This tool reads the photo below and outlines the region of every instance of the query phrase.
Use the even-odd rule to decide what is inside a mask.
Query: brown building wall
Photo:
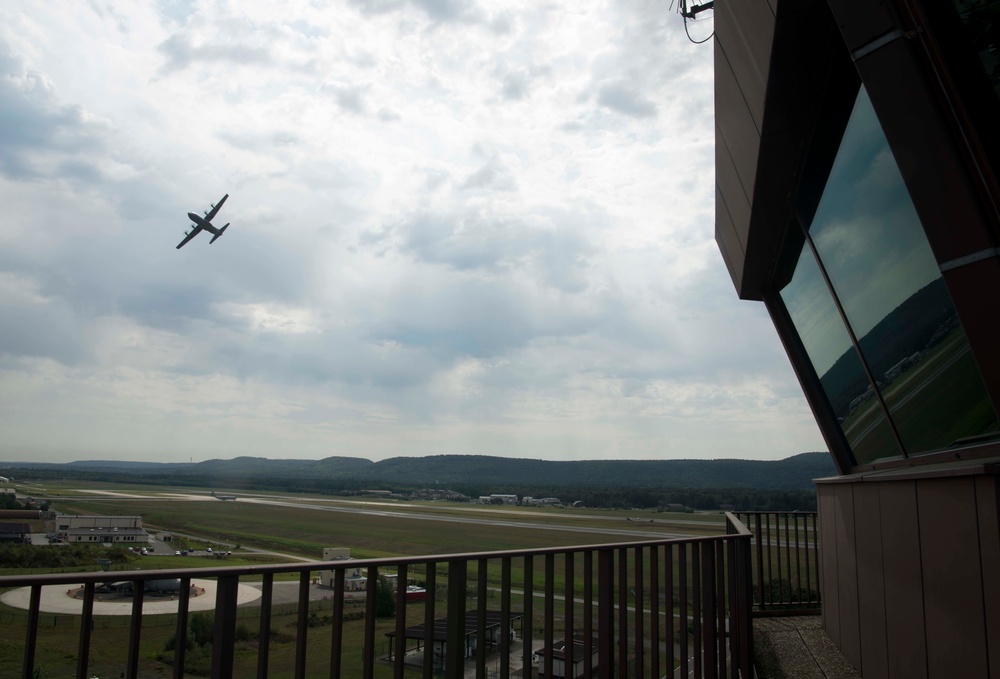
[[[1000,598],[1000,524],[998,520],[998,478],[984,465],[964,469],[961,476],[918,473],[888,479],[873,475],[832,479],[818,483],[822,544],[824,626],[830,637],[866,679],[890,678],[983,677],[1000,679]]]

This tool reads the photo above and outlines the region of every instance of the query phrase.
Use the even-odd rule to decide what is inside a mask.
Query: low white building
[[[95,516],[59,515],[56,519],[56,534],[59,540],[70,543],[122,543],[129,544],[149,542],[149,536],[143,527],[141,516]]]
[[[482,504],[493,504],[516,505],[518,504],[518,496],[509,494],[492,494],[488,496],[480,496],[479,501]]]
[[[345,577],[344,588],[345,592],[358,592],[365,591],[367,584],[367,577],[362,568],[352,568],[348,566],[345,570]],[[337,548],[324,548],[322,558],[323,562],[340,561],[351,561],[350,548],[345,547]],[[331,570],[320,571],[319,578],[321,584],[335,589],[335,580],[336,570]]]

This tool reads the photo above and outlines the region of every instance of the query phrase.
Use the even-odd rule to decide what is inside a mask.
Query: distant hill
[[[812,479],[837,474],[831,458],[828,453],[804,453],[776,461],[723,459],[713,460],[631,460],[551,461],[476,455],[442,455],[422,457],[397,457],[377,462],[357,457],[330,457],[318,460],[241,457],[227,460],[215,459],[197,463],[170,463],[88,460],[64,464],[8,463],[4,466],[47,471],[46,476],[61,474],[112,479],[139,476],[151,483],[173,483],[203,486],[240,487],[251,485],[305,485],[315,488],[357,487],[361,484],[377,487],[391,484],[411,487],[450,485],[469,488],[507,486],[663,488],[745,488],[773,490],[801,490],[813,488]]]

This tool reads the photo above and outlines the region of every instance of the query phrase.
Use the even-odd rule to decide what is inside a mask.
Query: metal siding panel
[[[835,645],[840,646],[840,629],[838,584],[840,579],[838,570],[836,530],[835,516],[837,512],[837,503],[832,484],[819,484],[817,489],[820,525],[820,547],[822,590],[822,607],[823,627]]]
[[[857,563],[853,492],[855,484],[851,483],[834,484],[838,510],[835,526],[836,532],[838,569],[840,582],[838,588],[840,616],[840,648],[845,657],[857,668],[861,668],[861,650],[858,596]]]
[[[986,652],[985,619],[975,495],[973,477],[924,480],[917,487],[926,628],[928,672],[931,677],[986,677],[988,672]]]
[[[878,483],[884,567],[887,655],[889,676],[895,679],[926,679],[927,671],[920,549],[915,483],[911,481]]]
[[[716,185],[727,208],[733,223],[733,230],[739,244],[739,251],[745,256],[751,213],[750,197],[745,193],[728,147],[717,128],[715,155]]]
[[[976,478],[976,494],[980,548],[983,577],[983,596],[986,626],[987,650],[990,665],[989,670],[989,679],[1000,679],[1000,492],[998,492],[998,479],[994,476],[981,476]]]
[[[742,2],[720,3],[715,15],[715,25],[717,40],[726,54],[757,130],[763,129],[765,98],[770,65],[775,22],[775,17],[769,5],[763,2]]]
[[[861,650],[861,664],[858,668],[866,679],[888,679],[888,663],[886,655],[885,600],[884,571],[882,552],[882,537],[878,488],[876,484],[859,483],[854,485],[855,521],[857,560]]]
[[[716,191],[716,226],[715,233],[716,241],[735,287],[738,292],[742,281],[745,259],[745,254],[741,245],[738,241],[726,203],[717,184]]]
[[[873,52],[855,63],[886,136],[895,159],[938,262],[945,262],[993,246],[992,235],[979,206],[979,198],[956,149],[951,128],[942,117],[937,100],[925,79],[912,47],[907,39],[898,39]]]
[[[830,7],[836,19],[849,50],[853,51],[897,27],[897,23],[887,6],[887,2],[873,2],[869,0],[829,0]]]
[[[752,196],[756,179],[757,164],[760,142],[760,137],[728,58],[717,39],[715,53],[715,106],[717,137],[717,144],[721,141],[730,152],[734,168],[745,195]]]
[[[995,411],[1000,411],[1000,351],[995,350],[1000,345],[1000,325],[997,321],[1000,316],[1000,294],[983,294],[983,290],[1000,290],[1000,260],[993,258],[953,269],[942,274],[961,319],[964,330]]]

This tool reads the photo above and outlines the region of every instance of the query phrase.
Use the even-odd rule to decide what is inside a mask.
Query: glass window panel
[[[997,422],[957,316],[899,172],[867,96],[862,87],[814,219],[807,231],[860,346],[861,352],[908,454],[920,454],[952,446],[958,440],[998,430]]]
[[[868,464],[880,459],[901,456],[881,406],[869,381],[811,251],[803,247],[790,281],[779,294],[815,370],[835,416],[852,451],[854,465]]]

